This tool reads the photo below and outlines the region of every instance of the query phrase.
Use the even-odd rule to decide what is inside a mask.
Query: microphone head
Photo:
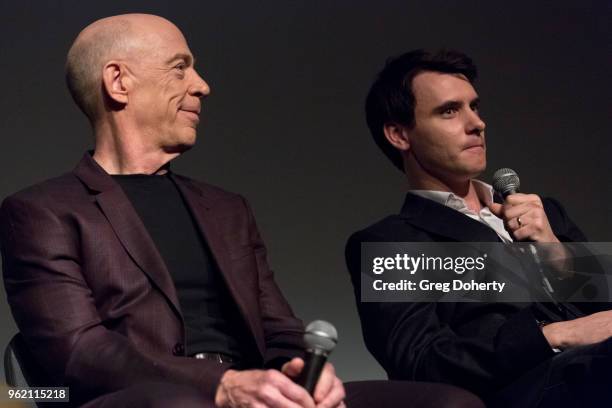
[[[333,350],[337,342],[338,336],[335,328],[331,323],[321,320],[316,320],[308,324],[305,330],[304,337],[304,341],[307,349],[318,350],[328,355]]]
[[[516,172],[509,168],[499,168],[493,175],[493,180],[492,185],[495,191],[500,194],[505,198],[507,195],[512,194],[519,192],[520,186],[520,181],[518,176]]]

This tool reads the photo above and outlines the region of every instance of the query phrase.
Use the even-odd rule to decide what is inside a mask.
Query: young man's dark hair
[[[464,75],[472,84],[477,76],[477,69],[470,57],[460,52],[449,50],[440,50],[434,53],[422,49],[418,49],[403,54],[397,57],[389,59],[369,91],[366,101],[366,117],[369,129],[376,143],[397,168],[403,171],[403,161],[400,152],[387,141],[383,129],[386,123],[393,122],[412,128],[414,124],[414,111],[415,101],[412,89],[412,80],[419,73],[423,71],[432,71],[444,73],[454,73]]]

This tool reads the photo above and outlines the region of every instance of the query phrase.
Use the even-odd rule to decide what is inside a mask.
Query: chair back
[[[30,357],[20,334],[18,332],[11,340],[5,348],[4,357],[4,366],[5,380],[8,385],[12,387],[28,387],[29,384],[20,362],[23,358],[24,361]]]

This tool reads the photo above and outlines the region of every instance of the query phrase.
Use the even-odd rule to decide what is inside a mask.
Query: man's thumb
[[[281,370],[284,374],[292,378],[294,378],[298,376],[302,370],[304,366],[304,361],[300,358],[293,358],[292,360],[284,364]]]
[[[498,203],[493,202],[488,205],[489,210],[495,215],[500,218],[502,218],[503,214],[503,205]]]

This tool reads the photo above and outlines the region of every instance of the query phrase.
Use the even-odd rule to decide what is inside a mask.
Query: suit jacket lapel
[[[262,333],[261,321],[258,314],[254,312],[252,304],[247,304],[245,300],[251,298],[253,294],[242,293],[243,290],[251,290],[240,284],[240,276],[235,276],[229,257],[229,253],[226,242],[223,238],[222,228],[216,221],[221,218],[223,210],[223,203],[217,201],[210,197],[198,186],[180,176],[173,174],[172,177],[182,194],[193,216],[211,251],[232,296],[249,327],[251,333]],[[261,336],[254,335],[257,345],[262,355],[265,348]]]
[[[468,217],[451,208],[447,207],[432,200],[427,199],[414,194],[408,193],[401,211],[401,216],[408,222],[419,228],[438,235],[445,237],[450,241],[471,242],[492,242],[499,241],[497,234],[490,228],[482,223]]]
[[[406,221],[419,228],[443,237],[450,241],[454,241],[466,243],[497,242],[503,242],[490,227],[459,212],[436,202],[416,195],[408,193],[401,211],[401,215]],[[510,269],[503,265],[496,263],[495,270],[514,283],[529,287],[533,290],[538,290],[537,285],[530,284],[530,276],[523,273],[526,268]],[[526,257],[519,252],[515,252],[517,259],[525,262]],[[494,202],[502,202],[499,196],[494,195]],[[513,252],[513,246],[504,246]]]
[[[101,210],[105,215],[123,246],[135,262],[167,299],[181,320],[182,316],[174,284],[165,264],[146,228],[127,197],[119,185],[92,159],[91,154],[87,152],[73,173],[91,190]]]

